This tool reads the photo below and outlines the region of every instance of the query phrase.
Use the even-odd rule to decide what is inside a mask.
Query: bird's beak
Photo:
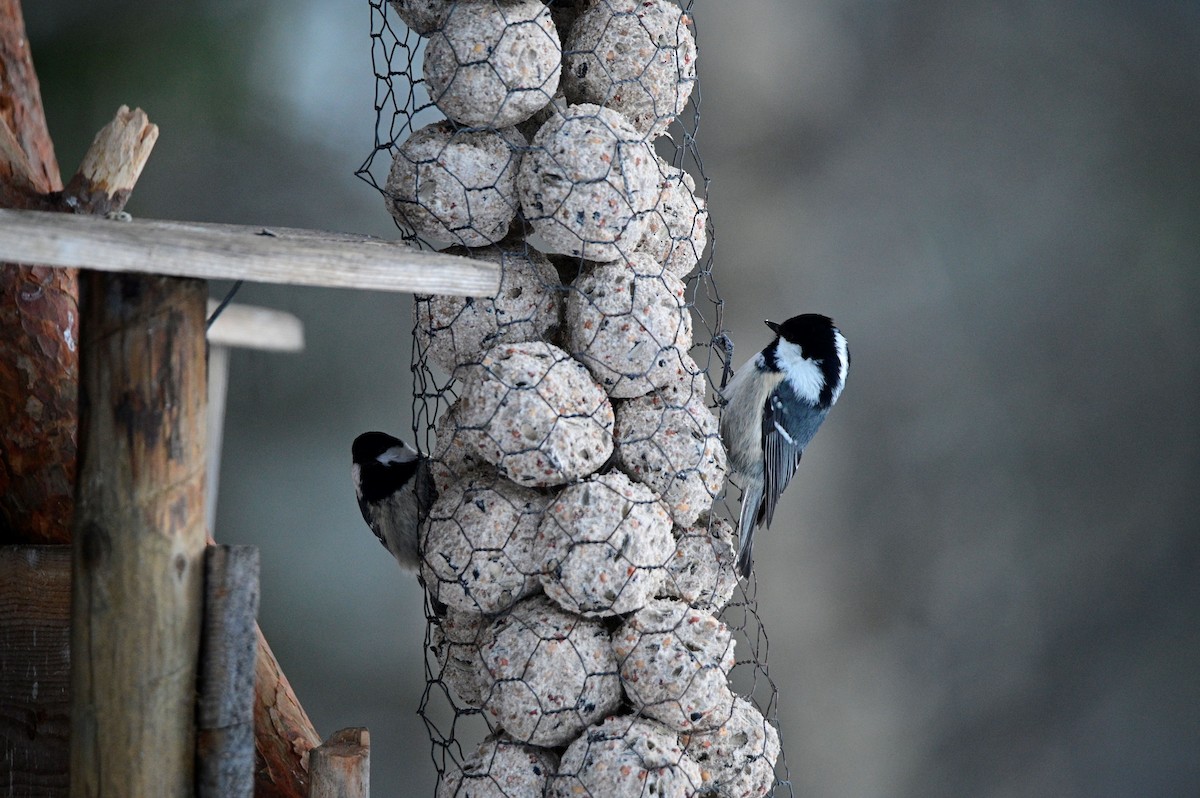
[[[776,335],[780,335],[780,324],[776,323],[769,320],[764,320],[764,322]]]

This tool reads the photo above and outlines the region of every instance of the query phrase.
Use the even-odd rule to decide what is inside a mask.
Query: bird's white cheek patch
[[[394,463],[405,463],[413,460],[415,456],[415,452],[403,447],[397,446],[393,446],[378,456],[377,461],[382,464],[386,465]]]
[[[797,346],[781,339],[776,350],[776,360],[792,387],[800,397],[813,404],[817,403],[825,384],[820,365],[815,361],[805,358]]]

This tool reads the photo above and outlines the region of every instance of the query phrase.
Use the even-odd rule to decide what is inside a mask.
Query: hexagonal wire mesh
[[[727,375],[732,348],[722,326],[723,304],[712,275],[712,228],[706,210],[708,183],[696,144],[701,112],[691,3],[647,0],[370,0],[377,120],[374,149],[357,174],[381,192],[406,241],[497,262],[503,271],[496,297],[418,296],[415,304],[413,420],[418,442],[432,456],[439,495],[422,536],[422,581],[427,590],[426,687],[421,704],[443,795],[759,795],[792,792],[776,732],[778,691],[767,670],[767,636],[756,610],[753,584],[740,586],[733,571],[733,532],[725,499],[726,457],[717,432],[717,393]]]

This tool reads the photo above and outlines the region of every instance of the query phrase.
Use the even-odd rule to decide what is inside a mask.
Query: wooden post
[[[311,782],[308,798],[369,798],[369,786],[370,739],[368,729],[361,727],[353,727],[337,731],[323,744],[310,753]]]
[[[205,429],[205,283],[191,279],[87,273],[81,276],[82,299],[79,475],[73,543],[72,636],[71,795],[77,798],[101,796],[189,796],[193,793],[195,692],[203,588]]]
[[[197,798],[250,798],[254,791],[254,731],[255,657],[257,644],[256,619],[259,601],[259,551],[253,546],[213,545],[206,549],[204,604],[197,707]]]

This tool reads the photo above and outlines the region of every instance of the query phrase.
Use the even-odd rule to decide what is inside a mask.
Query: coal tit
[[[846,340],[830,318],[817,314],[802,314],[780,324],[765,322],[776,335],[773,341],[739,369],[722,392],[726,404],[721,421],[721,430],[732,467],[745,479],[739,527],[738,573],[748,578],[752,567],[752,543],[754,528],[770,525],[777,501],[795,473],[804,450],[843,391],[850,360]]]
[[[360,434],[352,443],[352,475],[359,506],[364,519],[379,540],[405,569],[416,570],[419,565],[419,528],[437,497],[428,459],[403,441],[382,432],[373,431]]]

